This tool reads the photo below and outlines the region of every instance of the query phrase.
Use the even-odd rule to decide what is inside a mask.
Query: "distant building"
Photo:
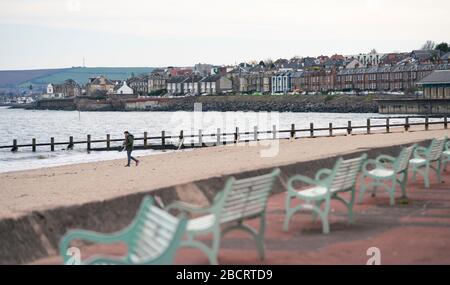
[[[423,88],[423,97],[391,99],[378,100],[379,112],[383,114],[413,114],[436,115],[450,115],[450,70],[436,70],[416,83],[417,85]]]
[[[164,70],[157,70],[153,72],[148,76],[148,92],[149,94],[153,94],[167,89],[167,83],[168,77],[165,72]]]
[[[271,83],[272,89],[272,94],[276,94],[287,93],[292,91],[292,78],[293,72],[280,72],[272,76],[272,85]]]
[[[188,79],[185,77],[177,76],[179,77],[170,77],[166,82],[166,88],[169,95],[180,95],[184,94],[184,91],[183,86],[184,88],[183,82]]]
[[[203,78],[199,76],[189,76],[191,77],[187,77],[182,83],[183,83],[183,94],[190,95],[199,95],[200,93],[200,80]]]
[[[411,58],[412,58],[422,64],[428,64],[435,63],[435,61],[440,59],[441,54],[440,51],[434,50],[415,50],[410,53]]]
[[[214,70],[214,66],[210,64],[203,64],[199,63],[194,66],[194,72],[199,75],[202,76],[207,76],[212,75],[212,71]]]
[[[442,62],[445,63],[450,63],[450,52],[449,52],[445,54],[441,57]]]
[[[423,88],[423,95],[425,99],[450,99],[450,70],[436,70],[429,75],[425,77],[416,84]],[[448,112],[450,115],[450,110]]]
[[[193,69],[188,67],[168,67],[168,72],[170,75],[171,76],[189,76],[193,74]]]
[[[129,87],[133,89],[135,94],[142,95],[146,96],[149,92],[148,84],[149,80],[149,76],[145,75],[140,75],[142,76],[133,77],[127,80],[127,85],[128,83]]]
[[[232,91],[232,80],[226,77],[227,76],[216,75],[213,75],[205,77],[199,81],[200,87],[200,94],[203,95],[212,95],[228,93]]]
[[[389,53],[387,54],[386,54],[381,58],[379,66],[380,65],[394,65],[398,64],[407,58],[408,58],[409,55],[406,53]]]
[[[90,96],[101,95],[112,94],[114,90],[116,83],[106,78],[106,77],[102,75],[94,78],[90,78],[88,83],[86,85],[86,95]]]
[[[132,95],[134,94],[134,90],[130,87],[128,86],[126,81],[123,81],[122,85],[120,86],[118,83],[114,89],[113,94],[116,95]]]
[[[71,79],[69,79],[60,84],[48,84],[47,87],[46,93],[42,95],[42,98],[50,99],[51,98],[60,98],[77,97],[82,95],[82,91],[81,87],[78,83]]]
[[[347,61],[348,60],[355,59],[359,61],[363,65],[360,67],[373,66],[377,66],[380,64],[381,60],[385,54],[379,53],[378,53],[374,50],[367,54],[362,54],[346,56]]]
[[[354,59],[349,59],[346,65],[345,66],[346,69],[352,69],[357,68],[364,67],[364,64],[362,63],[357,59],[353,58]]]

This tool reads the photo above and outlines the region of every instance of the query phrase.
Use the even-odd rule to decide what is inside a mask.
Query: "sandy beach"
[[[263,168],[274,167],[304,161],[364,150],[365,149],[417,142],[427,139],[450,136],[450,131],[440,126],[430,127],[430,131],[422,131],[423,127],[418,131],[407,132],[399,131],[388,134],[356,135],[350,136],[326,137],[307,139],[272,141],[269,147],[267,141],[258,146],[242,144],[207,148],[154,155],[140,158],[141,162],[139,167],[124,168],[126,158],[119,160],[80,164],[0,174],[0,218],[11,218],[18,217],[35,210],[41,210],[56,207],[81,204],[92,201],[104,200],[132,193],[147,191],[164,187],[176,185],[207,178],[220,176]],[[269,148],[277,155],[265,157]]]

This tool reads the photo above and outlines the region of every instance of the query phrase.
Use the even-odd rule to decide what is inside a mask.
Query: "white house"
[[[54,87],[51,83],[47,85],[47,92],[44,94],[42,94],[41,98],[46,99],[63,98],[64,96],[64,94],[63,93],[59,93],[55,92],[55,88]]]
[[[272,77],[272,94],[281,93],[286,93],[290,91],[291,89],[291,72],[280,72],[273,76]]]
[[[123,81],[123,85],[119,88],[115,90],[114,90],[113,94],[118,95],[133,95],[134,93],[133,89],[127,85],[126,81]]]
[[[355,59],[362,63],[363,65],[363,67],[365,67],[369,65],[373,66],[377,66],[380,64],[381,60],[385,54],[383,53],[378,53],[374,50],[367,54],[362,54],[346,56],[346,59],[349,60]]]

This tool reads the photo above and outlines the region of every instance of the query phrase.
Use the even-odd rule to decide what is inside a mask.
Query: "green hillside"
[[[36,85],[46,85],[49,83],[61,83],[68,79],[72,79],[76,81],[80,84],[84,84],[87,83],[89,78],[98,76],[103,75],[107,77],[108,79],[121,80],[128,78],[132,76],[132,74],[136,75],[145,74],[151,72],[154,68],[146,67],[100,67],[90,68],[76,67],[74,68],[66,69],[56,73],[39,77],[34,78],[28,81],[23,82],[18,86],[23,87],[27,87],[31,84]]]

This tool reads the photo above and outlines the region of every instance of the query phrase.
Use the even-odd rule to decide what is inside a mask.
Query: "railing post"
[[[219,128],[217,128],[217,145],[220,145],[221,143],[221,129]]]
[[[348,121],[347,134],[350,135],[352,134],[352,122],[350,121]]]
[[[333,135],[333,123],[329,123],[329,136],[332,137]]]
[[[405,120],[405,124],[404,128],[405,126],[405,131],[408,132],[410,128],[409,119],[409,117],[406,117]]]
[[[427,115],[425,118],[425,130],[428,131],[429,129],[429,118]]]
[[[165,133],[164,129],[161,133],[161,146],[162,150],[165,150]]]
[[[290,137],[291,139],[295,139],[296,133],[295,128],[295,124],[292,124],[291,126],[291,130]]]
[[[73,147],[73,136],[70,136],[69,139],[69,144],[71,147],[72,149]]]
[[[184,144],[183,139],[184,141],[184,131],[182,130],[181,129],[179,137],[180,145],[179,143],[179,148]]]
[[[33,138],[32,141],[32,151],[35,152],[36,152],[36,138]]]
[[[198,132],[199,140],[199,146],[202,147],[203,146],[202,135],[202,131],[200,128]]]
[[[14,139],[13,142],[13,146],[12,151],[14,152],[18,150],[17,143],[17,139]]]
[[[254,141],[258,141],[258,127],[256,126],[254,126]]]
[[[273,138],[275,141],[277,138],[277,129],[276,125],[273,125],[273,131],[272,129],[273,134],[272,132]]]
[[[106,137],[106,146],[107,150],[110,150],[110,134],[107,134]]]
[[[239,129],[240,128],[236,127],[234,135],[234,143],[236,144],[238,141]]]
[[[313,138],[314,136],[314,124],[312,123],[310,123],[310,137]]]
[[[54,147],[54,137],[51,137],[50,142],[51,151],[53,152],[55,148]]]
[[[386,118],[386,132],[389,133],[390,131],[390,118]]]
[[[444,129],[448,129],[448,120],[446,115],[444,118]]]
[[[147,148],[148,144],[148,133],[146,132],[144,132],[144,141],[143,145],[144,143],[144,148]]]
[[[91,136],[89,133],[87,136],[87,151],[89,152],[91,149]]]
[[[367,120],[367,134],[370,134],[371,132],[371,121],[369,117]]]

